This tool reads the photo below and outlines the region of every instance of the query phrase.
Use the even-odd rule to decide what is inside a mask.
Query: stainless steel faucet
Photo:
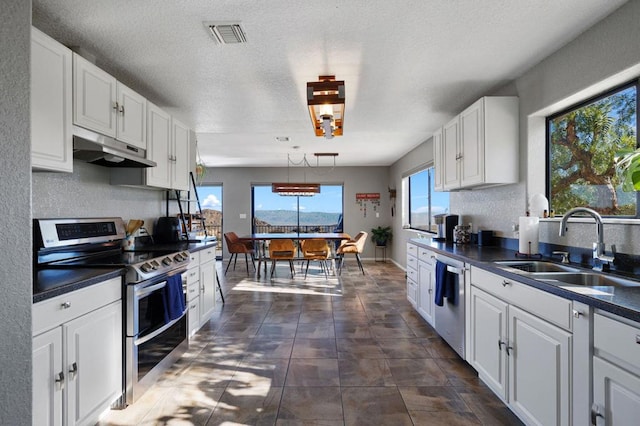
[[[599,213],[589,208],[581,207],[577,207],[572,209],[571,209],[565,213],[560,223],[559,236],[564,236],[567,230],[568,219],[576,213],[585,213],[591,216],[595,219],[596,224],[597,242],[593,243],[593,254],[594,264],[593,269],[599,271],[608,270],[610,265],[615,260],[614,256],[605,255],[604,231],[602,219]]]

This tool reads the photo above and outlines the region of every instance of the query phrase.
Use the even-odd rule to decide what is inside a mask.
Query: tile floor
[[[521,423],[478,379],[475,371],[458,356],[413,309],[406,300],[405,273],[392,263],[365,262],[366,275],[362,275],[355,264],[348,261],[341,277],[326,280],[320,270],[310,270],[306,281],[301,273],[290,281],[286,265],[279,266],[273,281],[246,276],[246,271],[240,267],[224,276],[220,261],[218,269],[227,304],[218,303],[215,315],[192,340],[187,354],[177,363],[136,403],[124,410],[109,412],[100,425],[448,425],[516,425]]]

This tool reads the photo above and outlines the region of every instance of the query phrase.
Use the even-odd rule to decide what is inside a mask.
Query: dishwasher
[[[447,342],[462,359],[465,359],[465,267],[464,262],[441,255],[437,253],[436,260],[446,264],[447,272],[455,275],[454,286],[454,291],[456,295],[454,302],[449,298],[444,298],[443,302],[443,306],[434,305],[434,319],[436,332]],[[435,280],[435,271],[434,273],[434,282]]]

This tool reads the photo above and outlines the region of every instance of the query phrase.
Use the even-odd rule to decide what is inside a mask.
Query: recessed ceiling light
[[[274,139],[279,142],[288,142],[290,141],[290,137],[284,136],[279,136]]]

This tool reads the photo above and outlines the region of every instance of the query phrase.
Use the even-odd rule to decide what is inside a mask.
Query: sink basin
[[[566,265],[546,261],[526,260],[513,260],[511,261],[498,261],[494,263],[502,266],[519,270],[519,273],[528,273],[551,272],[578,272],[579,269]]]
[[[640,287],[640,282],[617,277],[587,272],[575,273],[568,272],[560,273],[542,273],[532,274],[532,278],[554,284],[568,284],[593,287],[594,286],[636,287]]]

